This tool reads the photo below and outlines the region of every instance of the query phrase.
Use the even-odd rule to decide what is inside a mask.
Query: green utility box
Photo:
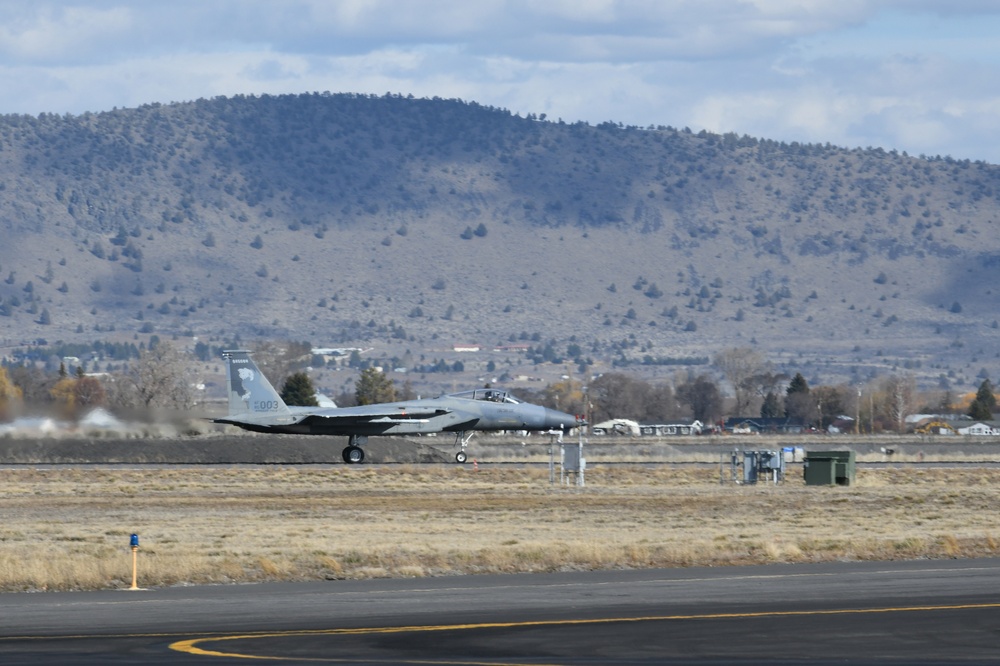
[[[854,451],[811,451],[806,454],[804,469],[805,485],[838,485],[849,486],[855,482],[856,468]]]

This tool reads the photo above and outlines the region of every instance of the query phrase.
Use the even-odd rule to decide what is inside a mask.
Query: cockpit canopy
[[[523,402],[505,390],[497,389],[485,389],[479,389],[451,394],[452,397],[501,403],[518,404]]]

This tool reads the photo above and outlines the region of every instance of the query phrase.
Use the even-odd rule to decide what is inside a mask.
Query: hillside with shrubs
[[[791,143],[663,126],[593,125],[507,111],[458,100],[323,93],[285,96],[240,96],[81,115],[0,116],[0,341],[8,351],[32,341],[83,343],[156,335],[209,341],[271,339],[309,340],[318,346],[361,346],[416,365],[434,363],[436,351],[469,342],[487,347],[528,345],[537,362],[601,370],[666,366],[673,370],[727,348],[753,348],[780,365],[803,371],[812,383],[857,382],[892,373],[912,374],[923,385],[967,388],[999,374],[997,288],[1000,271],[1000,166],[874,149]]]

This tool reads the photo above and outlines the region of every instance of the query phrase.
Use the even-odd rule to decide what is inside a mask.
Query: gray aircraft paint
[[[411,435],[447,432],[456,432],[463,446],[468,441],[464,434],[479,431],[497,431],[512,430],[565,432],[580,425],[575,416],[519,400],[502,389],[479,389],[427,399],[340,408],[288,407],[252,359],[249,350],[223,351],[226,362],[229,412],[227,417],[214,421],[234,425],[252,431],[311,435],[344,436],[351,438],[349,446],[344,451],[345,461],[359,462],[364,456],[358,447],[369,436]],[[464,453],[456,457],[464,461]]]

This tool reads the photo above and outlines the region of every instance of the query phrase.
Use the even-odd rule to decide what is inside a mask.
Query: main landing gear
[[[345,464],[358,464],[362,463],[365,457],[364,451],[361,447],[367,443],[367,436],[352,435],[349,438],[348,446],[344,449],[342,454]]]

